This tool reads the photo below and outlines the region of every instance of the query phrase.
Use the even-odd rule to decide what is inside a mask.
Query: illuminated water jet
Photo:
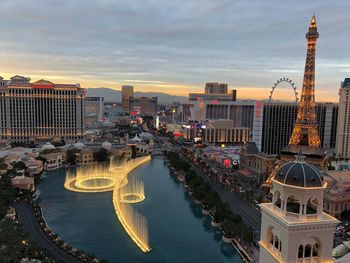
[[[131,204],[136,203],[142,202],[145,198],[145,196],[138,193],[128,193],[120,196],[120,202],[125,203]]]
[[[116,183],[113,193],[113,202],[117,217],[127,233],[130,237],[137,245],[142,251],[146,253],[152,251],[148,241],[148,233],[147,222],[146,218],[133,209],[130,204],[136,202],[125,202],[123,201],[128,200],[127,196],[134,195],[143,200],[144,198],[144,192],[143,183],[140,181],[135,181],[128,187],[129,184],[124,187],[120,187],[120,185],[122,178],[119,178]],[[151,156],[146,156],[124,163],[125,171],[125,177],[133,170],[139,166],[151,160]],[[129,191],[137,191],[135,193]]]
[[[88,165],[77,167],[75,173],[72,171],[68,171],[64,185],[65,188],[71,191],[89,193],[113,191],[113,202],[116,214],[119,220],[126,232],[139,248],[144,252],[150,252],[151,248],[148,241],[148,234],[147,221],[145,217],[133,209],[131,204],[140,202],[145,199],[144,188],[144,183],[140,180],[132,180],[130,184],[128,180],[128,174],[137,167],[151,160],[151,156],[145,156],[133,160],[125,161],[111,158],[109,166],[98,164]]]
[[[109,172],[107,167],[103,165],[99,164],[90,164],[92,165],[79,166],[74,173],[72,170],[68,170],[66,177],[64,185],[65,188],[71,191],[80,192],[102,192],[111,191],[114,189],[116,178],[115,180],[115,175]]]
[[[143,201],[145,198],[144,189],[144,185],[142,181],[138,180],[133,180],[133,181],[127,184],[127,185],[123,187],[119,186],[120,190],[119,189],[120,195],[120,202],[132,204],[133,203],[137,203]]]

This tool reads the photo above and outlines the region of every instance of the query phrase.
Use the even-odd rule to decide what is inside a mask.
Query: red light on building
[[[131,111],[130,114],[131,116],[135,116],[139,113],[136,111]]]
[[[224,165],[227,167],[228,167],[232,164],[231,163],[229,159],[225,159],[224,161]]]
[[[256,106],[255,104],[256,110],[256,115],[255,113],[256,117],[260,117],[261,106],[261,102],[260,101],[256,101]]]
[[[52,83],[51,85],[49,84],[32,84],[32,88],[41,89],[52,89],[53,87]]]
[[[178,132],[175,132],[174,130],[173,134],[175,137],[179,137],[182,136],[182,133]]]

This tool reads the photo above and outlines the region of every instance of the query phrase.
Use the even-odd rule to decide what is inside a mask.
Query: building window
[[[286,208],[287,212],[295,213],[298,214],[300,213],[300,209],[301,205],[300,200],[299,198],[293,195],[292,195],[288,197],[287,202],[287,206]]]

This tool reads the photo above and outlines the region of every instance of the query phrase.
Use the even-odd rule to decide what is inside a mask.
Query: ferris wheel
[[[291,79],[283,77],[276,81],[272,87],[270,93],[269,98],[269,102],[273,101],[272,100],[272,96],[276,88],[280,83],[285,82],[289,84],[292,88],[294,92],[295,100],[297,103],[299,99],[298,96],[298,94],[297,89],[294,82]]]

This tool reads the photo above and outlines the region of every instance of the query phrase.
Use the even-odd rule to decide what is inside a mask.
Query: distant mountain
[[[189,100],[188,99],[188,98],[184,96],[176,96],[165,93],[157,92],[135,92],[134,95],[136,97],[158,97],[158,103],[164,104],[168,104],[173,102],[177,102],[184,103]],[[109,102],[121,102],[121,91],[112,89],[110,88],[88,88],[87,91],[88,96],[95,97],[93,96],[104,97],[104,101]]]

